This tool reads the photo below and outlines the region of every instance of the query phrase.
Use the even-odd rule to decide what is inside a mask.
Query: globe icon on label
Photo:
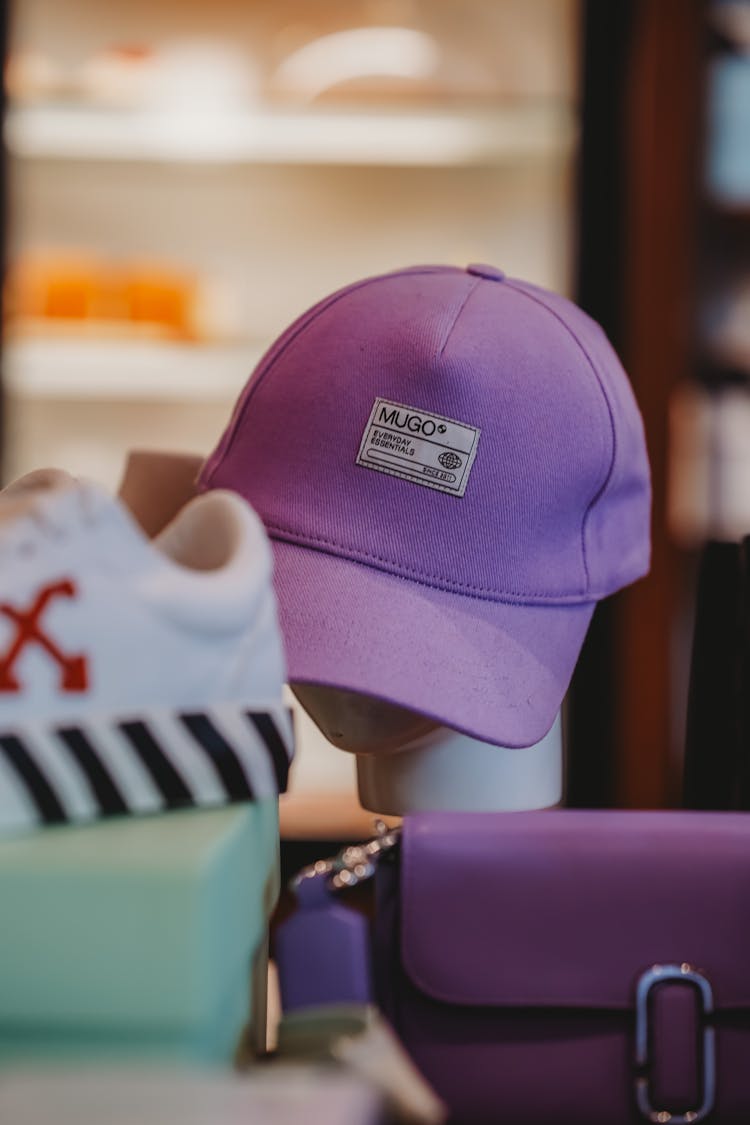
[[[461,458],[454,453],[449,451],[441,454],[438,459],[442,466],[447,469],[457,469],[461,464]]]

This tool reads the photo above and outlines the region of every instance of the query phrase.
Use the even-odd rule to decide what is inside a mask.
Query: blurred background
[[[750,521],[750,3],[703,0],[217,0],[15,0],[5,31],[5,318],[2,357],[2,463],[5,480],[37,466],[54,464],[116,487],[128,448],[210,452],[238,394],[266,346],[305,308],[335,288],[367,274],[416,263],[485,261],[574,298],[603,324],[626,364],[644,414],[654,474],[654,563],[650,578],[599,609],[579,667],[568,712],[569,794],[572,804],[658,806],[677,802],[683,749],[696,562],[705,539],[744,536]],[[302,751],[281,819],[287,839],[339,838],[366,832],[372,818],[356,807],[353,765],[302,721]]]

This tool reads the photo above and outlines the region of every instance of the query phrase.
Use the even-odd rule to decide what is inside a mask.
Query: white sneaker
[[[46,471],[23,478],[0,494],[0,832],[57,822],[83,822],[110,815],[157,812],[169,808],[216,805],[272,796],[284,790],[292,751],[291,723],[281,698],[285,672],[271,579],[271,554],[262,524],[243,499],[230,492],[214,492],[192,499],[156,539],[150,542],[120,503],[93,484],[81,483],[63,473]]]

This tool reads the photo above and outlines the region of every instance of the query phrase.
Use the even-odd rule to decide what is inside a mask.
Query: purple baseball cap
[[[531,746],[549,730],[564,697],[596,602],[648,572],[650,485],[642,422],[626,375],[600,327],[569,301],[482,264],[465,269],[427,265],[367,279],[335,293],[299,318],[269,350],[242,393],[226,432],[202,470],[201,487],[234,488],[257,509],[273,542],[277,592],[291,680],[360,692],[411,709],[486,742],[512,747]]]

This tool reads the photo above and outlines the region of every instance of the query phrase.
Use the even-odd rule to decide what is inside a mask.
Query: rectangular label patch
[[[464,495],[480,437],[480,429],[428,412],[379,398],[375,402],[362,438],[356,461],[357,465],[403,478],[418,484],[460,497]]]

